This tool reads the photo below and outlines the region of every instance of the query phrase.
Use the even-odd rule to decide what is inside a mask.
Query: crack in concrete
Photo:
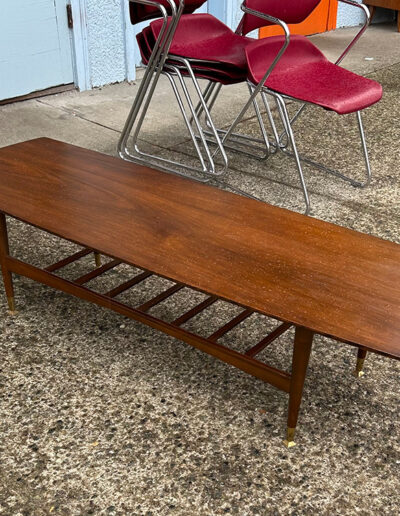
[[[88,119],[75,111],[62,106],[55,106],[52,104],[43,101],[44,100],[39,100],[39,99],[35,101],[40,104],[46,105],[48,107],[62,111],[75,117],[85,121],[120,134],[122,132],[118,130],[96,121]]]

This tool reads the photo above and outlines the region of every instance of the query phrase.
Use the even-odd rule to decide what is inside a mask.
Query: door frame
[[[88,39],[87,18],[87,9],[86,0],[70,0],[70,2],[74,24],[72,31],[72,36],[74,63],[75,84],[82,92],[91,88],[90,68],[89,59]]]
[[[89,90],[93,88],[91,76],[88,41],[87,4],[87,0],[67,0],[66,5],[69,3],[71,7],[74,24],[72,31],[73,55],[74,66],[75,84],[81,91]],[[126,76],[128,81],[132,81],[136,78],[135,55],[135,36],[132,24],[130,23],[129,12],[129,2],[126,0],[121,0],[121,16],[123,17],[124,31],[125,55]]]

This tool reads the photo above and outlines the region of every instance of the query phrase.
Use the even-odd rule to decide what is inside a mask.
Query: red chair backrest
[[[300,23],[306,19],[322,0],[245,0],[244,5],[248,8],[267,14],[280,19],[287,23],[294,24]],[[267,21],[252,15],[245,14],[242,27],[243,34],[248,34],[250,31],[272,24]]]
[[[134,2],[130,2],[130,17],[132,24],[136,24],[140,22],[160,17],[161,15],[160,11],[157,7],[141,4]],[[185,0],[183,14],[188,14],[192,13],[206,2],[206,0]],[[171,14],[171,8],[169,2],[166,0],[154,0],[159,4],[163,5],[167,10],[168,14]],[[178,8],[180,4],[179,0],[173,0]]]

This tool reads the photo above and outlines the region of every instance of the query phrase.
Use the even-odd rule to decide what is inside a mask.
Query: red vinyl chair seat
[[[194,67],[192,62],[192,68],[197,78],[201,78],[226,85],[242,82],[246,79],[246,74],[242,72],[238,74],[231,72],[228,73],[219,69],[200,64],[200,63],[195,66]],[[145,31],[143,31],[137,35],[137,38],[143,63],[147,65],[151,55],[151,51],[147,43],[144,35]],[[168,65],[181,67],[181,63],[177,62],[172,59],[168,59],[166,63]],[[188,72],[184,68],[180,68],[182,75],[188,76]]]
[[[312,103],[341,114],[356,112],[372,105],[379,101],[382,96],[382,87],[378,82],[365,78],[332,63],[304,36],[292,36],[288,47],[264,85],[277,93],[292,97],[302,101]],[[248,79],[257,85],[263,78],[268,68],[284,43],[284,37],[276,36],[253,42],[245,48],[248,64]]]
[[[197,77],[221,83],[225,85],[237,83],[245,81],[247,77],[247,70],[237,70],[233,68],[225,67],[221,67],[219,63],[198,60],[195,62],[191,62],[192,69]],[[137,39],[143,63],[147,65],[151,56],[155,43],[153,34],[147,26],[142,32],[137,35]],[[170,57],[165,64],[181,67],[182,64]],[[181,73],[187,76],[188,74],[186,70],[181,68]]]
[[[240,71],[247,75],[247,64],[245,50],[247,46],[254,42],[254,39],[245,37],[234,33],[230,28],[213,16],[208,14],[193,14],[191,15],[183,15],[180,20],[169,52],[171,54],[195,60],[205,61],[215,63],[216,68],[229,71],[230,68],[235,69],[236,74]],[[162,27],[162,19],[153,21],[150,25],[154,40],[156,40]]]

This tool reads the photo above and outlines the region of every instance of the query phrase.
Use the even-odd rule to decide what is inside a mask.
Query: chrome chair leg
[[[362,119],[360,110],[356,112],[359,131],[360,133],[361,142],[366,168],[366,180],[354,186],[358,186],[362,188],[367,187],[371,182],[372,176],[369,158],[367,145],[365,135]]]
[[[189,176],[187,174],[180,174],[178,168],[183,168],[189,171],[193,171],[197,169],[188,165],[161,157],[156,155],[144,152],[140,149],[136,138],[134,144],[135,155],[130,154],[134,161],[142,162],[147,164],[151,162],[155,164],[160,168],[168,172],[172,172],[181,175]],[[185,108],[177,87],[173,77],[170,73],[162,72],[168,78],[177,101],[187,128],[193,139],[193,131],[189,120],[187,116]],[[206,173],[208,169],[196,140],[194,140],[195,147],[201,166],[201,172]],[[195,178],[205,182],[209,179],[205,177],[203,178]]]
[[[254,97],[253,104],[255,112],[260,128],[262,139],[244,134],[236,133],[232,133],[230,137],[231,144],[225,141],[224,148],[261,161],[267,159],[272,152],[268,134],[256,99]],[[220,83],[217,88],[209,89],[209,86],[205,89],[204,98],[208,106],[209,111],[211,112],[222,88]],[[227,132],[227,130],[221,129],[217,129],[219,136],[223,139]],[[205,123],[208,129],[212,129],[209,123],[206,119]],[[212,136],[210,131],[205,130],[204,133],[208,136]],[[249,82],[248,87],[251,95],[252,94],[251,85]],[[199,112],[198,105],[195,109]],[[213,143],[212,139],[208,142]]]
[[[148,100],[146,104],[148,109],[149,104],[160,74],[160,70],[154,77],[152,76],[157,66],[153,65],[152,67],[147,67],[134,102],[131,109],[120,137],[118,144],[118,153],[121,158],[129,161],[132,157],[129,153],[127,145],[132,129],[141,111],[142,111],[142,116],[140,117],[141,123],[139,122],[141,128],[146,111],[143,103],[147,93]],[[140,131],[136,131],[137,134]]]
[[[271,128],[273,135],[274,139],[274,143],[272,143],[272,147],[274,150],[270,154],[277,153],[279,146],[282,146],[281,142],[282,138],[282,135],[278,135],[278,131],[272,114],[267,95],[264,91],[261,91],[261,95],[263,102]],[[286,130],[281,133],[286,135]],[[288,138],[287,140],[286,147],[288,144]]]
[[[305,156],[299,154],[300,161],[320,170],[343,180],[349,183],[354,187],[363,188],[367,187],[371,182],[372,176],[368,152],[363,124],[360,111],[356,111],[356,116],[361,140],[361,144],[366,170],[365,180],[361,181],[356,180],[334,169],[332,169]],[[283,131],[279,137],[279,143],[280,149],[288,155],[294,158],[294,156],[287,148],[287,144],[282,144],[282,140],[287,131]],[[308,104],[303,104],[290,121],[292,126],[295,122],[304,111]]]
[[[284,99],[278,94],[274,93],[273,95],[276,100],[279,113],[293,151],[293,155],[295,160],[299,176],[301,186],[306,206],[305,213],[307,216],[310,212],[310,201],[308,191],[305,180],[303,171],[294,136],[289,115],[286,106]],[[285,149],[279,149],[283,152]]]
[[[176,60],[181,62],[181,66],[185,68],[193,84],[200,103],[202,107],[202,111],[211,128],[214,141],[222,157],[222,168],[218,171],[212,155],[189,91],[185,83],[180,67],[170,65],[164,66],[162,73],[168,77],[176,98],[186,126],[200,162],[201,167],[195,167],[141,151],[138,144],[138,137],[149,106],[149,100],[155,89],[154,83],[142,107],[142,111],[137,118],[137,123],[132,138],[135,154],[131,154],[127,149],[125,155],[129,160],[146,163],[152,162],[165,171],[207,182],[214,176],[219,176],[226,172],[228,165],[228,158],[212,120],[206,103],[203,97],[203,93],[191,68],[190,64],[187,60],[177,57]],[[201,172],[206,177],[193,176],[187,173],[182,173],[179,169],[187,171]],[[174,77],[178,81],[182,94],[178,89]],[[188,114],[184,101],[189,110]],[[201,145],[196,141],[200,141]]]
[[[209,168],[204,172],[212,174],[216,174],[216,169],[214,161],[212,158],[210,150],[205,136],[198,116],[196,114],[196,109],[193,103],[188,89],[180,71],[178,68],[173,68],[178,78],[191,114],[191,119],[195,125],[198,133],[198,137],[201,142],[209,163]],[[207,108],[205,99],[202,97],[202,93],[197,83],[197,79],[193,76],[192,79],[200,99],[200,103],[202,104],[202,109],[207,120],[210,119],[210,123],[212,124],[210,113],[206,110]],[[197,146],[196,136],[191,127],[188,127],[194,145]],[[226,171],[228,164],[226,155],[224,149],[222,149],[222,153],[224,160],[224,172]],[[215,135],[218,136],[218,135],[215,131]]]
[[[307,105],[305,102],[298,110],[295,114],[291,119],[290,122],[292,126],[303,112],[306,109]],[[279,143],[281,147],[282,148],[286,148],[289,142],[288,143],[287,135],[285,131],[283,131],[280,135],[279,139]],[[284,143],[284,139],[286,139],[286,143]]]
[[[210,113],[213,107],[222,87],[222,84],[210,81],[209,82],[205,89],[203,93],[203,97],[208,106]],[[196,115],[200,118],[203,112],[202,103],[199,101],[195,109]]]
[[[151,56],[134,102],[131,109],[120,137],[117,148],[119,156],[123,159],[129,161],[135,161],[134,157],[129,154],[127,145],[129,137],[139,115],[142,109],[142,114],[139,119],[138,128],[134,136],[134,141],[136,141],[146,113],[158,82],[163,66],[166,60],[171,43],[179,21],[183,11],[183,5],[181,3],[177,11],[176,6],[172,0],[167,0],[172,12],[172,20],[168,27],[168,13],[164,6],[158,4],[151,0],[141,0],[140,3],[153,6],[160,10],[160,15],[163,19],[163,24],[155,44],[155,49]]]

